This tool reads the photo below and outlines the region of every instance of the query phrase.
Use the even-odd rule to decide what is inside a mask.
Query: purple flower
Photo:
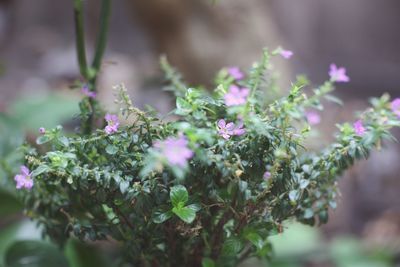
[[[312,111],[309,111],[305,113],[306,118],[309,124],[311,125],[315,125],[320,123],[321,119],[320,115],[316,112]]]
[[[41,127],[40,127],[38,131],[39,131],[40,134],[45,134],[46,132],[45,128]]]
[[[395,99],[391,102],[391,109],[400,119],[400,98],[397,98]]]
[[[267,171],[263,174],[263,177],[266,181],[267,180],[271,177],[271,173],[268,171]]]
[[[228,74],[236,80],[236,81],[241,80],[244,78],[244,73],[237,67],[231,67],[229,68],[228,69]]]
[[[177,138],[169,137],[163,141],[159,141],[155,142],[153,146],[158,149],[161,153],[167,160],[169,164],[181,167],[186,167],[188,159],[193,158],[194,152],[188,148],[188,141],[185,136],[181,135]]]
[[[224,138],[225,139],[229,139],[233,134],[233,132],[235,128],[235,124],[232,122],[231,122],[227,124],[225,120],[224,119],[220,119],[217,124],[218,128],[218,134]]]
[[[118,131],[118,128],[120,123],[117,115],[107,114],[105,116],[105,120],[106,120],[108,124],[105,128],[105,132],[108,134],[110,134],[114,133]]]
[[[242,127],[244,127],[243,121],[240,121],[235,127],[233,131],[233,135],[240,136],[246,133],[246,130]]]
[[[293,55],[294,54],[293,52],[289,50],[281,49],[279,53],[282,57],[286,59],[290,59]]]
[[[84,85],[81,90],[81,92],[85,95],[90,98],[95,98],[97,96],[96,92],[90,90],[88,86],[89,85]]]
[[[357,120],[353,125],[355,133],[357,134],[355,135],[362,136],[364,133],[365,135],[366,129],[363,124],[361,120]]]
[[[349,82],[350,80],[350,79],[346,74],[346,69],[343,67],[338,68],[335,64],[331,64],[329,73],[331,81],[336,82]]]
[[[227,140],[228,139],[232,136],[238,136],[243,135],[246,131],[243,127],[243,122],[239,122],[238,126],[237,124],[236,126],[233,122],[227,123],[224,119],[220,119],[217,124],[218,128],[218,134]]]
[[[231,85],[228,92],[224,95],[225,104],[228,106],[233,106],[245,104],[247,100],[247,97],[249,93],[249,89],[247,88],[239,88],[239,87],[235,85]]]
[[[31,178],[31,174],[29,169],[25,166],[21,166],[20,169],[20,174],[15,175],[14,179],[16,183],[16,189],[20,189],[25,188],[29,190],[33,187],[33,181]]]

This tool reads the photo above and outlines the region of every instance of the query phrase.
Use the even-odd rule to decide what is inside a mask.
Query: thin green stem
[[[101,12],[100,19],[100,31],[97,38],[95,55],[92,64],[92,66],[94,73],[93,77],[91,79],[91,84],[95,85],[98,72],[99,72],[101,65],[101,63],[104,53],[106,47],[108,31],[111,12],[111,0],[102,0]],[[94,85],[92,91],[96,89]]]
[[[88,78],[88,70],[86,58],[85,44],[84,31],[83,9],[83,4],[82,0],[74,0],[74,16],[75,24],[76,42],[76,46],[79,66],[81,75],[86,79]]]
[[[79,66],[81,75],[83,76],[88,83],[89,90],[94,92],[98,91],[96,86],[97,78],[106,46],[111,10],[111,0],[102,0],[100,19],[100,28],[97,40],[96,41],[96,48],[93,62],[90,68],[87,66],[85,47],[83,12],[83,5],[82,0],[74,0],[74,7],[76,39],[76,44]],[[90,134],[95,123],[96,115],[98,111],[97,99],[89,98],[86,103],[84,102],[81,103],[82,123],[82,133],[86,134]]]

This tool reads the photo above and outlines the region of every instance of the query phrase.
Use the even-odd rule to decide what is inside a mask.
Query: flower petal
[[[224,119],[220,119],[217,124],[219,128],[225,128],[226,124],[226,121]]]

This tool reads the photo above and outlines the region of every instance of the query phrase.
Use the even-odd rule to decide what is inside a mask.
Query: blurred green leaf
[[[10,106],[10,111],[18,124],[28,129],[36,132],[39,127],[50,128],[54,128],[61,123],[69,119],[79,112],[78,99],[65,95],[53,93],[49,94],[43,94],[31,95],[28,97],[22,97]]]
[[[176,108],[175,114],[184,116],[189,114],[192,110],[192,107],[189,102],[180,97],[179,96],[176,100],[176,104],[177,110]]]
[[[111,155],[113,155],[117,153],[118,151],[118,147],[117,147],[113,145],[110,144],[106,146],[106,152]]]
[[[12,223],[14,224],[8,226],[1,229],[0,234],[0,266],[2,266],[4,259],[6,249],[15,241],[18,232],[20,227],[20,223]]]
[[[110,265],[107,260],[104,256],[104,253],[102,253],[94,246],[88,245],[78,241],[74,239],[70,239],[67,244],[65,248],[65,255],[67,258],[70,267],[109,267]]]
[[[46,143],[50,141],[51,140],[49,136],[45,135],[41,136],[40,136],[36,139],[36,143],[39,145],[45,144]]]
[[[13,119],[2,113],[0,113],[0,186],[5,184],[10,181],[5,179],[13,173],[17,172],[20,165],[23,159],[23,153],[16,149],[23,143],[24,139],[24,134]]]
[[[269,239],[275,252],[276,256],[280,258],[284,258],[302,255],[309,252],[317,250],[321,247],[322,242],[318,230],[309,226],[304,225],[297,223],[290,223],[285,231],[281,234],[270,237]]]
[[[222,250],[223,255],[235,255],[240,252],[243,247],[243,245],[241,241],[238,238],[232,237],[230,238],[229,238],[224,242]]]
[[[23,208],[22,204],[12,193],[0,188],[0,203],[2,203],[0,206],[0,218],[5,218],[5,216],[7,216],[20,212]]]
[[[153,222],[158,224],[162,223],[170,218],[174,214],[170,211],[166,212],[159,211],[157,211],[153,213],[153,219],[152,217]]]
[[[203,258],[202,263],[202,267],[214,267],[216,266],[214,261],[212,259],[208,258]]]
[[[10,246],[6,252],[5,259],[5,267],[68,267],[68,263],[65,257],[59,249],[54,246],[44,242],[40,241],[17,241]]]

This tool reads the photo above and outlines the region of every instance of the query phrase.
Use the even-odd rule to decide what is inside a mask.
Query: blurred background
[[[275,48],[279,45],[295,52],[289,61],[274,59],[282,80],[281,85],[284,90],[298,74],[306,74],[315,86],[327,79],[329,64],[334,63],[346,67],[351,80],[349,84],[339,84],[336,94],[344,100],[345,106],[328,105],[319,126],[320,134],[314,136],[312,142],[317,149],[331,141],[337,122],[352,121],[356,110],[361,110],[368,105],[368,98],[388,92],[396,98],[400,93],[400,0],[377,0],[245,0],[114,0],[108,45],[99,81],[99,98],[106,109],[114,110],[111,86],[125,82],[135,105],[142,108],[148,103],[164,114],[172,109],[171,98],[162,88],[163,78],[158,66],[159,54],[166,54],[172,64],[178,68],[190,84],[210,86],[216,71],[225,66],[238,66],[247,70],[253,62],[259,59],[263,47]],[[39,127],[54,127],[60,123],[72,131],[77,125],[76,117],[81,91],[69,89],[75,80],[80,80],[75,51],[72,0],[0,0],[0,267],[3,261],[5,252],[17,240],[37,240],[41,237],[34,225],[24,218],[21,206],[4,182],[9,174],[17,172],[21,155],[17,148],[25,139],[34,140]],[[276,259],[272,266],[300,267],[307,266],[323,267],[362,266],[400,266],[400,144],[389,144],[382,151],[374,152],[369,160],[356,164],[340,182],[341,196],[337,209],[331,212],[329,223],[321,228],[311,228],[288,222],[286,234],[274,237]],[[94,43],[98,28],[99,0],[86,0],[86,24],[87,54],[92,56]],[[69,255],[77,248],[71,245]],[[262,263],[248,263],[262,266],[269,266]]]

